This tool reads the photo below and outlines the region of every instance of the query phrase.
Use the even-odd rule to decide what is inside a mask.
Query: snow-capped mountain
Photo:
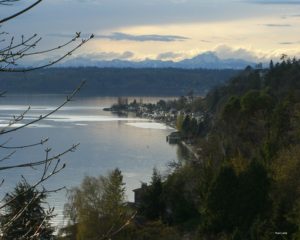
[[[133,61],[114,59],[116,60],[100,60],[90,59],[86,57],[79,57],[71,59],[59,65],[65,67],[91,67],[89,66],[104,68],[104,67],[123,68],[169,68],[171,67],[176,68],[193,69],[197,68],[216,69],[242,69],[249,65],[253,67],[256,63],[248,61],[241,59],[221,59],[213,52],[205,52],[207,53],[200,54],[190,59],[185,59],[178,62],[170,61],[154,60],[148,59],[141,61]]]

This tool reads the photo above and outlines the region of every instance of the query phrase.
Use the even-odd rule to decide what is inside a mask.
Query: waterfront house
[[[176,131],[177,132],[173,132],[169,135],[168,135],[166,140],[168,140],[166,141],[170,143],[168,144],[175,144],[181,141],[181,136],[180,132]]]

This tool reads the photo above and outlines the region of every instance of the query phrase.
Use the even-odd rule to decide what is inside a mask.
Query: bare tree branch
[[[75,37],[72,38],[72,39],[65,43],[56,47],[46,50],[29,53],[26,53],[22,55],[23,57],[26,56],[30,56],[40,54],[48,53],[62,48],[67,46],[73,42],[80,38],[81,33],[79,32],[77,32],[75,36]]]
[[[0,5],[4,5],[9,6],[14,5],[12,4],[21,0],[1,0],[0,3]]]
[[[82,40],[80,31],[72,38],[68,41],[55,47],[41,50],[36,49],[38,45],[43,39],[36,34],[28,37],[22,36],[18,39],[3,30],[0,34],[0,72],[25,72],[49,67],[61,61],[72,54],[76,50],[92,39],[94,35]],[[35,195],[3,226],[1,231],[16,222],[28,208],[33,201],[43,194],[54,193],[66,187],[62,187],[51,190],[44,188],[43,183],[62,171],[65,167],[65,163],[61,163],[61,157],[70,152],[75,151],[79,144],[75,144],[61,152],[50,156],[51,149],[45,149],[46,155],[44,159],[18,164],[13,163],[0,167],[0,171],[6,171],[21,168],[30,168],[41,171],[40,177],[36,179],[34,184],[30,184],[30,188],[25,191],[20,193],[18,196],[25,194],[30,190],[35,189],[36,191]],[[69,102],[70,102],[83,86],[85,82],[82,82],[70,95],[66,97],[66,100],[53,110],[32,120],[24,119],[30,110],[30,106],[18,115],[12,117],[5,127],[0,128],[0,135],[2,135],[18,131],[33,124],[45,119],[59,110]],[[40,66],[26,67],[19,68],[19,62],[27,57],[38,55],[42,56],[48,53],[60,50],[62,48],[66,50],[60,57]],[[10,145],[8,140],[0,145],[0,149],[13,150],[12,152],[0,159],[1,163],[10,158],[18,150],[37,146],[41,146],[48,141],[48,137],[39,142],[17,146]],[[50,209],[44,220],[38,226],[34,227],[35,231],[32,235],[32,227],[22,236],[17,239],[39,239],[40,230],[47,217],[51,217],[54,209]],[[35,0],[32,4],[25,8],[9,16],[0,19],[0,27],[9,21],[27,12],[42,2],[42,0]],[[0,200],[0,210],[5,208],[11,203],[16,200],[16,196],[4,202]],[[0,5],[6,6],[11,5],[21,0],[0,0]],[[6,92],[2,90],[0,97],[4,96]],[[24,176],[20,176],[26,183],[27,181]],[[0,188],[4,182],[4,178],[0,184]],[[34,168],[39,166],[43,168]],[[70,49],[67,52],[66,48]],[[76,41],[81,40],[80,43]]]
[[[125,223],[120,227],[117,230],[113,231],[113,225],[111,229],[111,230],[108,231],[105,236],[102,237],[98,240],[107,240],[105,239],[109,240],[120,232],[127,226],[132,222],[137,214],[137,212],[135,212],[131,217],[127,219]],[[93,240],[97,240],[99,239],[95,239]]]
[[[66,167],[64,163],[60,168],[59,166],[59,162],[60,162],[59,158],[69,152],[73,152],[76,148],[78,145],[76,146],[71,147],[73,148],[68,149],[62,153],[50,158],[47,157],[46,160],[38,162],[32,163],[40,165],[44,164],[45,165],[44,170],[41,177],[38,181],[25,191],[19,194],[21,194],[21,195],[25,194],[32,189],[34,189],[50,178],[57,174]],[[47,193],[60,191],[66,187],[62,187],[54,190],[46,190],[45,188],[40,192],[45,194]],[[18,197],[16,195],[15,197],[11,199],[1,206],[0,207],[1,210],[12,202]],[[56,165],[55,166],[50,173],[48,173],[49,167],[52,161],[56,161]],[[22,178],[26,183],[27,181],[23,175]],[[24,167],[30,167],[32,166],[28,165]],[[14,168],[16,167],[11,167]]]
[[[47,139],[42,139],[40,142],[26,145],[16,146],[4,146],[7,144],[5,143],[1,145],[0,144],[0,148],[7,149],[21,149],[33,147],[45,144],[47,141],[48,143],[49,138],[45,138]]]
[[[12,15],[7,17],[0,20],[0,24],[1,24],[10,20],[17,17],[18,16],[22,14],[23,14],[31,9],[37,5],[41,2],[43,1],[41,0],[37,0],[37,1],[33,3],[33,4],[22,10]],[[6,2],[8,1],[3,1],[2,4],[5,2]],[[9,1],[12,2],[16,2],[14,1]]]
[[[3,68],[0,67],[0,72],[27,72],[44,68],[49,67],[61,61],[67,57],[72,55],[72,53],[82,46],[94,37],[94,35],[92,35],[87,39],[82,39],[81,43],[79,44],[71,50],[62,56],[53,61],[52,61],[47,64],[42,65],[37,67],[21,68],[9,68],[6,66]],[[8,62],[8,65],[14,65],[14,63],[16,60],[15,58],[14,61],[10,62]]]
[[[22,164],[13,165],[2,167],[0,167],[0,171],[12,169],[19,168],[30,168],[44,164],[58,159],[62,156],[69,152],[74,152],[77,148],[79,146],[79,142],[78,144],[73,145],[69,148],[63,152],[56,155],[50,158],[44,160],[31,162],[26,163]]]
[[[0,159],[0,162],[2,162],[11,158],[16,152],[17,151],[14,151],[10,153],[4,157]]]

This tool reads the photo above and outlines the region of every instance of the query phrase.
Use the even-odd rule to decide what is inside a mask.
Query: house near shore
[[[167,136],[166,141],[170,144],[176,144],[181,141],[181,135],[179,131],[175,131],[177,132],[172,132],[171,134]]]
[[[141,202],[143,193],[147,190],[148,186],[146,183],[142,183],[142,186],[139,188],[133,190],[134,194],[134,202],[135,206],[139,206]]]

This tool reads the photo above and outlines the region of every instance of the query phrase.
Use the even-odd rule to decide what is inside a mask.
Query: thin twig
[[[33,147],[45,144],[49,139],[50,138],[45,138],[47,139],[42,139],[40,142],[27,145],[17,146],[5,146],[5,144],[0,145],[0,148],[7,149],[21,149]]]
[[[12,15],[1,20],[0,19],[0,24],[1,24],[10,20],[17,17],[18,16],[28,11],[34,7],[41,2],[43,1],[41,0],[37,0],[37,1],[28,7]]]
[[[79,145],[80,144],[76,144],[71,147],[63,152],[56,155],[52,157],[45,160],[32,162],[21,164],[8,166],[2,167],[0,167],[0,171],[12,169],[19,168],[31,168],[37,166],[39,166],[43,164],[59,158],[69,152],[74,152]]]

